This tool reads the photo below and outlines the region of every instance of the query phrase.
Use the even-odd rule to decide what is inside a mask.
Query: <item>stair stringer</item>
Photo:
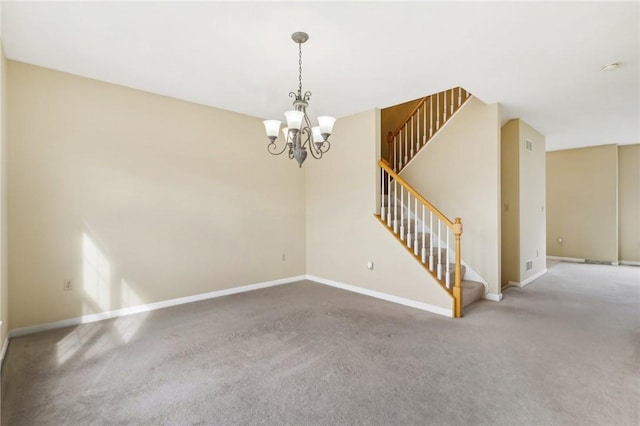
[[[499,159],[500,139],[500,117],[498,104],[488,105],[472,96],[459,109],[398,174],[447,216],[459,216],[463,218],[462,261],[479,276],[487,291],[484,297],[493,298],[500,295],[500,167]]]

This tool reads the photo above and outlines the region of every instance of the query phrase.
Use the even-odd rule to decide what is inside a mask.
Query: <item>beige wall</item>
[[[7,243],[8,239],[7,180],[7,143],[8,139],[7,100],[7,61],[0,41],[0,319],[2,322],[2,326],[0,330],[0,348],[7,337],[9,322],[9,296],[8,257]]]
[[[312,275],[437,306],[448,310],[452,310],[452,299],[373,215],[377,207],[377,185],[379,181],[377,163],[379,156],[379,111],[371,110],[340,119],[332,136],[332,149],[322,161],[305,164],[306,180],[307,272]],[[374,270],[367,269],[367,261],[374,261]]]
[[[10,325],[12,329],[136,305],[303,274],[305,270],[305,246],[304,173],[292,160],[268,156],[262,122],[258,119],[15,62],[8,61],[9,116],[9,233]],[[73,291],[63,291],[63,279],[73,279]]]
[[[500,294],[500,241],[500,119],[499,104],[487,105],[476,98],[470,98],[458,112],[455,119],[447,123],[401,173],[404,178],[449,218],[461,217],[464,228],[462,238],[462,257],[488,284],[488,291],[492,294]]]
[[[502,235],[502,283],[512,282],[521,283],[546,270],[545,156],[545,137],[520,119],[513,119],[502,127],[501,155]],[[531,142],[532,150],[528,151],[525,146],[527,141]],[[528,261],[532,261],[532,269],[527,271],[526,265]]]
[[[623,261],[640,262],[640,144],[622,146],[618,147],[619,175],[619,259]]]
[[[502,212],[501,235],[501,280],[503,285],[509,281],[520,282],[520,193],[519,189],[520,175],[520,166],[519,139],[520,129],[519,120],[515,119],[506,123],[501,130],[501,192]]]
[[[546,156],[546,167],[547,181],[546,188],[547,210],[547,255],[574,258],[614,262],[618,260],[618,232],[617,187],[618,153],[616,145],[604,145],[595,147],[548,152]],[[559,243],[557,238],[563,238],[563,243]]]

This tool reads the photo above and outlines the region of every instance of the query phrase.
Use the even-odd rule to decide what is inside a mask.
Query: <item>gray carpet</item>
[[[507,288],[503,302],[480,301],[467,308],[464,319],[454,320],[309,282],[292,284],[101,322],[12,339],[2,374],[2,425],[197,424],[305,424],[560,425],[639,425],[639,306],[640,268],[559,263],[550,268],[548,274],[524,289]]]

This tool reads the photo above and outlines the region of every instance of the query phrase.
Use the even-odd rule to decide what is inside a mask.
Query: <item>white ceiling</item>
[[[640,28],[640,2],[535,2],[531,3],[447,2],[180,2],[2,2],[2,7],[2,38],[7,58],[263,118],[279,118],[290,106],[289,92],[297,89],[297,46],[290,38],[291,33],[304,30],[311,38],[303,47],[303,89],[312,91],[310,115],[327,114],[338,118],[375,107],[382,108],[460,85],[487,103],[500,102],[504,120],[519,117],[547,136],[547,150],[616,143],[627,144],[640,142]],[[614,72],[602,72],[603,64],[620,60],[622,66]]]

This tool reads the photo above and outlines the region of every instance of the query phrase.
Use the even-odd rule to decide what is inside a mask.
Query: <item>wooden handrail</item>
[[[385,159],[380,159],[378,164],[382,168],[395,180],[407,189],[411,193],[413,194],[416,199],[426,206],[443,222],[456,234],[462,234],[462,229],[461,222],[458,227],[458,220],[461,218],[456,218],[456,222],[453,222],[422,196],[401,177],[395,173],[389,163]]]
[[[403,122],[397,127],[395,131],[389,133],[387,139],[387,143],[392,143],[392,140],[411,119],[411,118],[418,110],[429,97],[434,95],[427,95],[419,101],[411,112]],[[439,94],[433,94],[438,95]]]

